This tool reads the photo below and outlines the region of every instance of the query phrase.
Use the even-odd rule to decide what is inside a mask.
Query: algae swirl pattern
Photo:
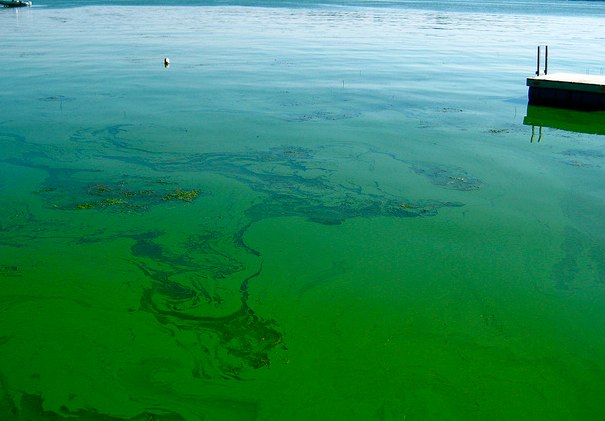
[[[263,250],[256,250],[246,243],[246,232],[253,223],[269,218],[303,218],[317,224],[338,225],[351,218],[393,217],[407,218],[436,216],[440,209],[464,206],[461,202],[442,201],[429,197],[414,198],[382,188],[377,182],[370,186],[357,184],[354,179],[342,179],[337,158],[363,162],[369,156],[390,160],[404,172],[428,179],[435,185],[469,191],[479,187],[478,179],[441,166],[407,161],[363,145],[325,145],[321,147],[277,146],[226,152],[160,152],[142,147],[130,133],[131,127],[118,125],[99,129],[77,130],[62,147],[34,143],[14,134],[2,134],[2,142],[10,144],[11,153],[0,162],[38,177],[31,190],[20,191],[13,199],[2,199],[6,210],[0,221],[2,247],[15,250],[73,247],[97,265],[121,266],[125,273],[115,275],[129,292],[138,294],[138,304],[131,298],[122,311],[148,323],[147,314],[155,320],[155,328],[190,357],[189,377],[201,382],[242,381],[254,378],[255,369],[269,369],[277,353],[287,353],[287,334],[282,325],[269,314],[261,314],[249,304],[249,284],[263,281]],[[167,408],[152,408],[142,402],[140,411],[121,418],[103,414],[103,409],[86,409],[86,404],[64,404],[55,409],[43,409],[44,393],[12,387],[10,380],[4,380],[3,404],[22,419],[32,412],[44,413],[51,418],[88,419],[143,419],[176,420],[185,418]],[[0,282],[6,284],[33,271],[32,262],[0,261]],[[139,361],[139,365],[153,364],[156,370],[174,363],[160,359]],[[79,298],[74,294],[73,303],[93,308],[100,304]],[[40,294],[18,299],[31,304],[48,298]],[[132,340],[141,334],[136,327],[129,327]],[[41,284],[54,280],[34,277],[31,282]],[[129,372],[125,368],[116,363],[116,374]],[[108,250],[111,256],[98,255],[97,248]],[[8,335],[3,342],[10,343],[12,338]]]

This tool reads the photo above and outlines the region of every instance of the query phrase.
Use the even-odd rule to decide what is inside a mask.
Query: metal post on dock
[[[544,47],[544,75],[547,75],[548,69],[548,47],[546,44]],[[537,46],[537,65],[536,76],[540,76],[540,71],[541,51],[541,46]]]

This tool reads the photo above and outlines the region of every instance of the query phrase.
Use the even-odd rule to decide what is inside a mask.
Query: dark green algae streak
[[[70,331],[70,318],[111,317],[97,334],[104,335],[116,328],[115,348],[132,347],[115,366],[95,354],[95,339],[80,351],[92,354],[89,358],[123,382],[123,402],[83,402],[79,401],[77,386],[64,385],[59,389],[72,391],[65,397],[52,389],[50,376],[62,376],[51,367],[43,375],[30,366],[30,383],[13,384],[6,373],[0,379],[0,410],[6,419],[174,420],[203,418],[203,414],[254,418],[257,403],[196,396],[200,412],[181,412],[177,388],[154,378],[166,374],[186,384],[201,382],[208,385],[253,380],[258,370],[270,369],[273,360],[286,361],[289,341],[279,320],[257,313],[249,302],[249,284],[259,281],[263,272],[263,253],[246,244],[246,235],[251,225],[268,218],[296,217],[327,226],[338,225],[351,218],[408,218],[436,216],[441,208],[464,206],[458,202],[442,202],[433,198],[411,198],[386,192],[376,183],[371,189],[349,182],[336,182],[337,168],[323,156],[331,154],[330,144],[314,149],[288,146],[226,153],[160,153],[142,148],[128,137],[128,126],[111,126],[103,129],[77,130],[63,148],[29,142],[25,136],[1,132],[0,138],[7,153],[0,162],[40,180],[36,189],[19,191],[3,198],[0,245],[6,252],[0,267],[0,281],[5,289],[14,288],[14,294],[2,295],[4,309],[29,318],[21,334],[2,336],[0,344],[4,353],[57,317],[48,334]],[[463,191],[478,189],[482,183],[462,170],[433,163],[410,162],[367,146],[354,145],[358,153],[379,155],[441,187]],[[157,348],[159,356],[177,347],[186,358],[175,366],[174,360],[154,356],[134,364],[127,356],[139,346]],[[135,343],[150,326],[162,334],[152,341],[168,341],[165,351],[156,343]],[[156,402],[139,389],[145,384],[167,394],[166,402]],[[60,342],[69,347],[71,338],[58,336],[45,364],[52,365],[53,352],[60,354]],[[109,298],[94,295],[114,286]],[[233,197],[221,197],[223,187],[233,190]],[[77,279],[89,270],[91,279]],[[67,285],[53,289],[61,278]],[[143,376],[140,384],[128,377]],[[43,336],[37,339],[44,350]]]

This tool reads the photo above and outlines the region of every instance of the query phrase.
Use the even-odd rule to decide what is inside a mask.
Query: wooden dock
[[[542,105],[563,108],[586,110],[605,110],[605,76],[601,75],[590,75],[559,73],[555,73],[527,78],[527,85],[529,88],[528,96],[530,105]]]
[[[542,105],[560,108],[570,108],[580,110],[605,110],[605,75],[588,75],[569,73],[556,73],[548,74],[548,46],[544,46],[543,50],[538,45],[538,52],[536,76],[527,78],[529,105]],[[542,52],[544,56],[544,69],[540,68]]]
[[[530,105],[537,105],[590,111],[597,110],[605,110],[605,76],[601,75],[558,73],[548,74],[548,59],[549,53],[548,46],[537,46],[537,68],[534,77],[527,78],[526,84],[529,88],[528,97]],[[540,68],[543,63],[544,69]]]

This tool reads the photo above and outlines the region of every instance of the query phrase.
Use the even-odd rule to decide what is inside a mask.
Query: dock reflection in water
[[[605,111],[581,111],[532,105],[528,105],[526,115],[523,122],[525,125],[532,126],[531,142],[535,141],[540,142],[542,138],[542,128],[546,127],[573,132],[590,134],[605,135]]]

